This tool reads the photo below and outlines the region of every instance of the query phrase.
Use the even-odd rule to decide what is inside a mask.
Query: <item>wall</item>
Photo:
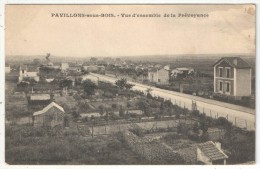
[[[216,86],[215,90],[215,94],[216,93],[222,93],[226,95],[230,95],[233,96],[234,94],[234,80],[222,79],[217,78],[216,80],[215,78],[215,88]],[[219,91],[219,82],[222,81],[223,83],[222,88],[223,88],[222,92]],[[229,93],[227,92],[226,91],[227,86],[226,83],[229,82],[230,86],[230,91]]]
[[[222,93],[220,90],[219,92],[219,81],[223,81],[223,89],[223,94],[228,95],[234,95],[234,68],[229,65],[226,61],[222,61],[214,67],[214,92],[218,93]],[[230,84],[230,89],[231,89],[229,93],[226,93],[226,82],[229,82]],[[219,71],[220,73],[219,67],[222,67],[222,77],[219,76]],[[228,78],[227,76],[227,69],[228,67],[230,71],[229,76]]]
[[[250,96],[251,94],[251,69],[236,69],[236,96]]]
[[[157,78],[157,72],[148,72],[148,78],[150,82],[158,82],[157,80],[158,76]]]
[[[198,147],[197,150],[197,161],[200,161],[206,164],[207,165],[211,165],[212,163],[210,159],[206,156],[204,154]]]
[[[53,107],[49,109],[46,113],[34,116],[34,126],[46,126],[53,127],[57,125],[63,125],[64,121],[64,116],[65,114],[58,109],[59,108]]]
[[[168,71],[164,69],[160,69],[162,70],[158,70],[158,83],[161,84],[168,84],[169,82],[169,71]]]

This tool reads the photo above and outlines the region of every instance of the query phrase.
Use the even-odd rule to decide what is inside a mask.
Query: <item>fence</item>
[[[166,95],[162,95],[159,97],[163,97],[166,100],[171,100],[172,103],[177,106],[191,110],[194,110],[194,103],[196,104],[196,108],[200,113],[204,113],[205,115],[210,117],[215,118],[223,117],[230,121],[234,126],[247,130],[255,130],[255,115],[249,113],[245,113],[242,111],[232,109],[224,107],[217,105],[207,103],[200,101],[195,101],[189,98],[182,98],[184,97],[169,95],[170,94]],[[159,96],[154,94],[153,96]]]
[[[176,120],[157,121],[145,121],[137,122],[133,123],[133,122],[122,123],[112,124],[94,125],[89,124],[89,129],[90,131],[89,136],[108,135],[114,134],[120,132],[125,132],[129,130],[129,129],[133,129],[134,126],[140,127],[143,131],[153,132],[160,131],[172,131],[172,129],[176,129],[177,131],[177,127],[180,123],[189,125],[193,125],[196,121],[195,121],[191,119],[174,119]]]

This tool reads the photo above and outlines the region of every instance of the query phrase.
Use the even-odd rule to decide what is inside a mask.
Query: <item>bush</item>
[[[219,117],[216,121],[216,125],[221,126],[223,126],[226,130],[230,130],[232,127],[232,123],[227,120],[227,119],[223,117]]]
[[[103,96],[109,98],[113,98],[114,97],[113,93],[112,93],[108,91],[107,91],[105,92],[104,92]]]
[[[194,132],[195,131],[189,130],[187,133],[189,139],[193,140],[194,141],[199,141],[200,139],[199,134]]]
[[[198,115],[199,117],[200,112],[197,110],[193,110],[192,113],[192,115],[197,117]]]
[[[113,103],[111,107],[114,109],[118,108],[117,107],[117,104]]]

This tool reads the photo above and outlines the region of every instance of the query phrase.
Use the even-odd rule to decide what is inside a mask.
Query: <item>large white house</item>
[[[234,96],[238,98],[242,97],[243,96],[250,96],[251,94],[251,82],[252,70],[250,64],[245,61],[239,57],[223,57],[214,64],[214,92],[217,93],[230,96]]]

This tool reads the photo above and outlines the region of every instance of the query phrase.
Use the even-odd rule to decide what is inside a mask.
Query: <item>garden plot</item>
[[[168,128],[177,127],[179,123],[181,123],[190,124],[194,122],[195,121],[189,120],[185,120],[181,119],[183,120],[176,120],[160,121],[144,122],[140,123],[136,123],[138,126],[145,130],[149,130],[159,128],[165,128],[163,129]]]
[[[61,105],[66,105],[69,109],[73,109],[73,108],[77,107],[77,102],[74,98],[73,96],[56,96],[54,97],[55,101],[56,102]]]
[[[103,135],[108,134],[108,135],[122,131],[125,131],[130,129],[130,124],[116,124],[118,125],[113,125],[99,126],[95,126],[93,127],[93,131],[94,135]],[[90,131],[92,131],[92,127],[89,127]]]

